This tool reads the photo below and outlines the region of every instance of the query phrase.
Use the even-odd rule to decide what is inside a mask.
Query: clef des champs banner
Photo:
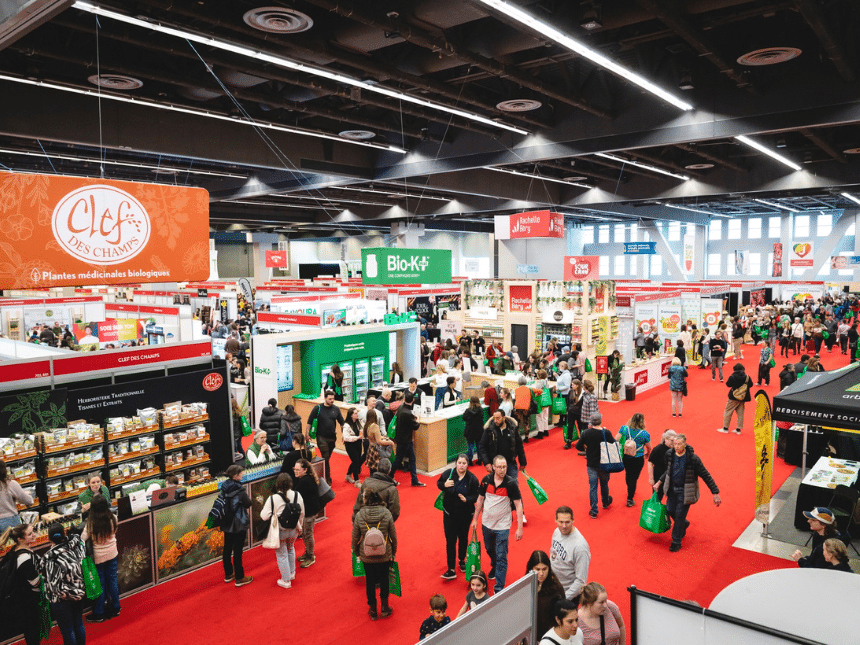
[[[207,191],[199,188],[75,177],[18,173],[0,174],[0,289],[41,288],[55,286],[206,280],[209,276],[209,197]]]

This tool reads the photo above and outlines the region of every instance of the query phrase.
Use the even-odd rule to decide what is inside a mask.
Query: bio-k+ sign
[[[442,250],[376,248],[362,250],[362,284],[447,284],[451,283],[451,250]]]

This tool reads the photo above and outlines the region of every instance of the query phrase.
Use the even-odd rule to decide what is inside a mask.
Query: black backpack
[[[0,561],[0,606],[7,608],[15,595],[15,588],[14,579],[17,568],[17,555],[13,548]]]
[[[298,494],[293,490],[294,496],[292,503],[288,498],[285,497],[285,506],[278,518],[279,525],[284,529],[295,529],[297,526],[302,512],[302,508],[298,502]]]

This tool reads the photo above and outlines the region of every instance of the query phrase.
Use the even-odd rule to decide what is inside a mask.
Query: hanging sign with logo
[[[532,287],[529,285],[513,285],[509,287],[510,297],[510,312],[532,312]]]
[[[694,275],[695,253],[695,235],[691,234],[686,234],[683,239],[683,247],[681,267],[682,273],[684,275]]]
[[[790,267],[813,267],[814,245],[813,241],[794,241],[791,246],[789,256],[789,263]]]
[[[373,248],[371,249],[362,249],[362,284],[449,284],[452,280],[452,250],[399,249],[401,248]]]
[[[287,251],[273,251],[267,250],[265,253],[265,266],[268,268],[276,268],[289,269],[289,260]]]
[[[632,242],[630,243],[624,243],[624,254],[656,254],[656,242]]]
[[[539,265],[522,264],[518,264],[516,268],[517,274],[532,274],[539,273]]]
[[[228,301],[225,299],[219,299],[219,313],[220,321],[225,324],[229,321],[228,306]]]
[[[599,279],[599,256],[564,256],[564,262],[563,279],[566,281],[578,281],[595,280]]]
[[[783,274],[783,245],[780,241],[773,244],[773,258],[772,271],[771,273],[772,277],[781,277]]]
[[[558,213],[554,213],[548,210],[543,210],[507,215],[494,216],[494,226],[496,238],[501,240],[531,238],[564,238],[564,216]]]
[[[86,178],[16,173],[0,175],[0,193],[8,197],[0,206],[0,289],[40,288],[67,285],[106,284],[126,284],[130,282],[176,282],[208,279],[209,272],[209,196],[204,189]]]

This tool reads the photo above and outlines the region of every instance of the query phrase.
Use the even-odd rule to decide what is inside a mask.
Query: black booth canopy
[[[789,421],[804,424],[856,431],[860,431],[860,362],[833,371],[808,373],[774,397],[772,418],[777,421]]]

